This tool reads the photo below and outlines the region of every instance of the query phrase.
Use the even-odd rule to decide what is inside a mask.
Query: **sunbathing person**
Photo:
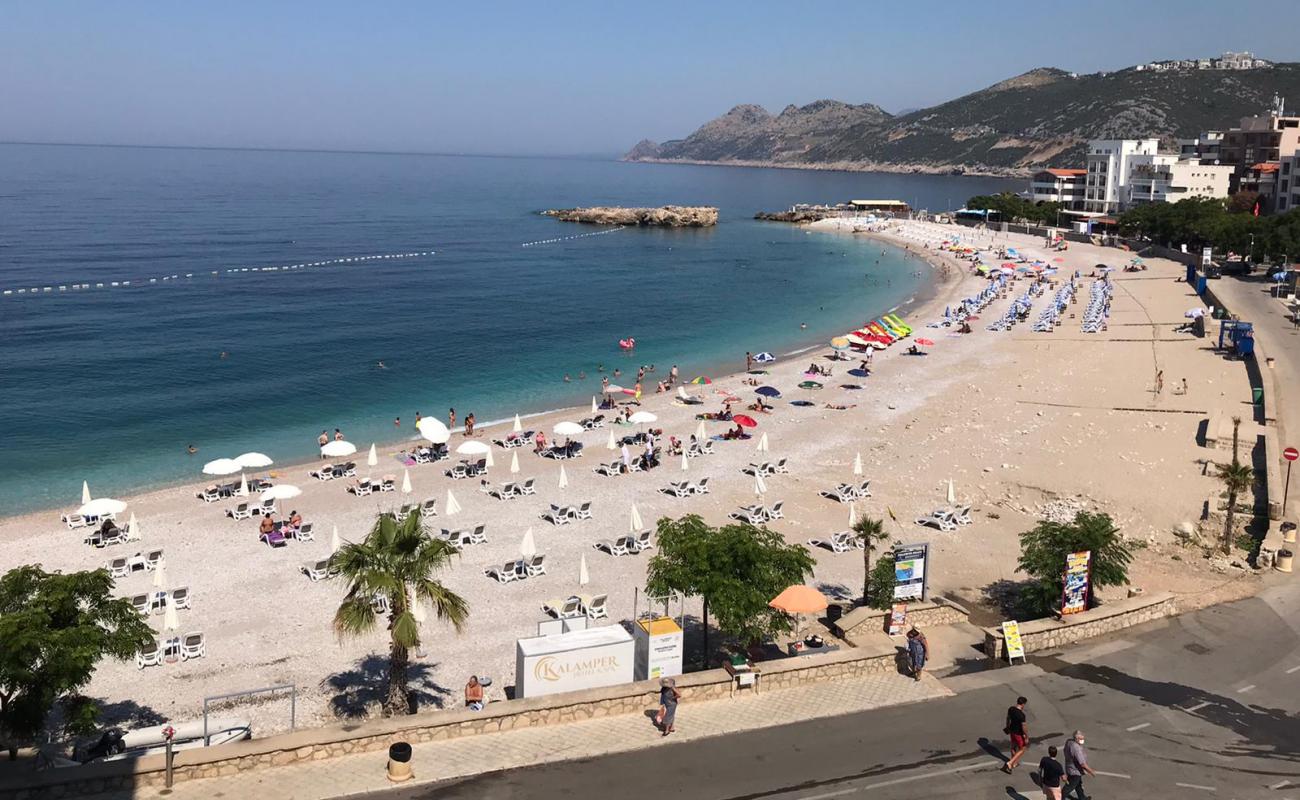
[[[669,436],[668,454],[674,456],[679,456],[682,452],[681,442],[674,436]]]
[[[534,438],[535,449],[535,453],[540,454],[546,449],[546,438],[544,432],[539,431]]]
[[[296,532],[301,526],[304,520],[297,510],[293,510],[288,520],[285,525]]]
[[[270,534],[275,530],[275,526],[272,514],[268,513],[263,515],[262,519],[259,525],[259,534]]]

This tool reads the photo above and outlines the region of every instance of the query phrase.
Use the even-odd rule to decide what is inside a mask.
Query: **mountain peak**
[[[994,92],[1012,89],[1033,88],[1047,85],[1066,78],[1070,78],[1071,73],[1054,67],[1038,67],[1011,78],[1004,80],[993,85],[983,91],[988,92]]]

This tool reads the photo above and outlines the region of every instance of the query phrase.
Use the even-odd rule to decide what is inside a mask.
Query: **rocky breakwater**
[[[714,207],[665,206],[656,208],[598,207],[545,210],[542,215],[555,217],[562,221],[609,225],[679,227],[708,227],[716,225],[718,220],[718,209]]]

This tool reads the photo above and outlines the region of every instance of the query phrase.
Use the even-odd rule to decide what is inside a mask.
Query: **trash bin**
[[[1280,549],[1277,553],[1275,567],[1278,571],[1291,574],[1293,566],[1293,559],[1294,555],[1292,551],[1288,549]]]
[[[387,775],[389,780],[393,782],[403,782],[410,779],[413,775],[410,762],[412,757],[412,748],[410,744],[405,742],[398,742],[390,745],[389,750],[389,758],[387,766]]]

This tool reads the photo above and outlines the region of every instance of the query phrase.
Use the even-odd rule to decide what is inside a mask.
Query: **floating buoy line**
[[[522,243],[520,247],[530,247],[556,243],[585,238],[610,234],[626,229],[629,226],[618,226],[614,228],[586,233]]]

